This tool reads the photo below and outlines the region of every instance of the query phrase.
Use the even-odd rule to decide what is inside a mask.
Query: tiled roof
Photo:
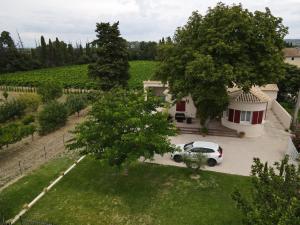
[[[300,49],[298,48],[285,48],[284,50],[283,48],[284,56],[287,57],[300,57]]]
[[[279,91],[279,89],[277,85],[278,84],[268,84],[264,86],[262,86],[259,88],[263,91]]]
[[[229,92],[229,95],[232,100],[237,102],[256,103],[264,103],[269,101],[270,100],[269,96],[268,96],[259,89],[261,88],[256,87],[252,87],[249,92],[246,92],[240,89]]]

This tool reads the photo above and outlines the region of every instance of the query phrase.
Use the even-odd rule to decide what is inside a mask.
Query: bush
[[[66,103],[66,107],[67,105],[69,115],[73,114],[73,113],[77,112],[77,113],[79,117],[79,112],[86,107],[86,104],[87,100],[85,96],[81,95],[69,95],[67,98]]]
[[[204,168],[207,163],[207,157],[203,154],[199,153],[192,157],[188,156],[184,156],[183,158],[183,162],[184,162],[186,166],[194,172],[196,173],[197,172],[202,168]]]
[[[35,120],[35,119],[34,115],[28,114],[30,115],[26,115],[22,120],[22,122],[24,125],[28,125],[34,122]]]
[[[65,125],[66,121],[67,121],[68,111],[65,105],[57,102],[58,101],[52,101],[44,107],[44,109],[40,112],[38,116],[39,128],[39,133],[42,135],[49,133]]]
[[[55,82],[47,82],[42,84],[38,87],[37,92],[41,97],[41,98],[44,103],[49,102],[58,98],[62,96],[63,92],[63,88],[62,87],[59,83]]]
[[[19,100],[14,100],[6,102],[4,104],[0,105],[0,123],[6,122],[7,121],[11,119],[18,118],[24,115],[25,114],[26,104],[23,102]]]
[[[11,123],[1,127],[0,128],[0,149],[4,146],[9,146],[7,145],[15,143],[28,136],[33,134],[36,130],[36,127],[33,125],[24,125],[20,123]]]
[[[26,110],[30,111],[31,112],[35,112],[38,108],[39,104],[40,106],[41,100],[40,96],[39,96],[35,94],[27,93],[28,94],[24,94],[17,99],[22,102],[26,106]]]

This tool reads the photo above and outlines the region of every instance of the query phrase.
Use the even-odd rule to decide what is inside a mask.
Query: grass
[[[42,191],[44,187],[48,186],[51,181],[58,177],[59,173],[64,170],[72,164],[72,160],[66,157],[62,157],[51,161],[42,166],[38,169],[30,173],[5,189],[0,193],[0,215],[5,216],[6,219],[15,216],[22,208],[25,203],[28,203]],[[1,217],[0,220],[1,223]]]
[[[60,82],[65,88],[91,88],[95,86],[95,83],[88,77],[87,72],[88,65],[72,65],[74,66],[69,66],[50,68],[29,71],[21,72],[9,73],[0,75],[0,85],[15,86],[38,86],[41,82],[50,81]],[[130,73],[131,77],[129,81],[129,85],[131,88],[142,87],[142,81],[146,80],[151,78],[155,70],[157,63],[153,61],[130,61]]]
[[[212,172],[202,172],[200,179],[196,180],[190,179],[188,169],[139,163],[130,168],[128,176],[120,175],[113,169],[102,165],[97,161],[91,158],[86,158],[57,185],[26,214],[26,219],[51,222],[55,224],[65,225],[70,224],[128,224],[132,225],[137,224],[173,225],[182,224],[192,225],[211,224],[241,224],[241,215],[235,207],[231,194],[236,186],[244,193],[248,194],[250,181],[249,177],[245,177]]]

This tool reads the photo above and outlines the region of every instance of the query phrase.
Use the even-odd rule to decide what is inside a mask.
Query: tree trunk
[[[296,102],[294,115],[293,120],[293,125],[296,129],[297,123],[297,122],[300,106],[300,90],[299,88],[297,100]]]

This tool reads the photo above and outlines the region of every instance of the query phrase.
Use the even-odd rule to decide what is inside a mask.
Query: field
[[[5,74],[0,75],[0,85],[15,86],[38,86],[41,82],[52,81],[59,82],[66,88],[85,88],[89,89],[94,87],[95,85],[94,81],[90,79],[87,75],[87,65],[75,65],[73,66],[59,67],[20,72]],[[130,73],[131,77],[129,83],[130,88],[142,87],[142,81],[144,80],[151,79],[156,67],[156,62],[152,61],[130,61]]]
[[[190,179],[190,172],[185,168],[181,168],[140,163],[130,167],[128,176],[121,175],[114,169],[101,164],[93,158],[86,158],[44,197],[25,215],[24,219],[50,222],[61,225],[74,224],[128,224],[132,225],[137,224],[173,225],[190,224],[225,224],[241,224],[241,216],[230,196],[235,187],[239,187],[243,193],[249,193],[250,178],[206,171],[201,173],[199,180]],[[18,201],[9,207],[11,212],[16,212],[11,208],[22,202],[18,198],[24,199],[23,195],[33,197],[30,193],[34,190],[42,189],[40,183],[30,179],[26,179],[32,189],[23,188],[17,184],[8,188],[13,190],[2,195],[8,202]]]

